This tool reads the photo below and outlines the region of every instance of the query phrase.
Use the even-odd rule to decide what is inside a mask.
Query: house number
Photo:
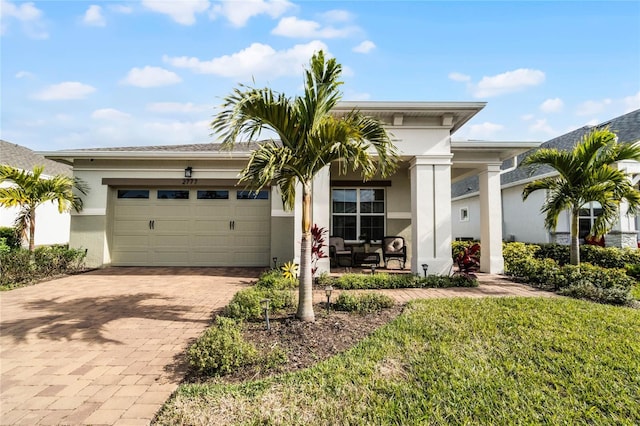
[[[183,185],[193,185],[197,184],[198,179],[183,179],[182,182]]]

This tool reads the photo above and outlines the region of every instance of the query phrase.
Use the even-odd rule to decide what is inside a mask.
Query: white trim
[[[281,210],[271,211],[271,217],[294,217],[294,211],[289,212]]]
[[[387,219],[411,219],[411,212],[388,212],[387,215]]]

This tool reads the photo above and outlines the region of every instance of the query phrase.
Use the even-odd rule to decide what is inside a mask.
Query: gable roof
[[[562,150],[570,150],[580,141],[582,137],[594,129],[602,129],[608,127],[612,131],[617,134],[619,143],[630,143],[640,140],[640,109],[631,112],[594,126],[584,126],[543,143],[540,147],[526,152],[517,157],[517,164],[520,164],[529,155],[536,150],[540,148],[554,148]],[[542,166],[532,173],[532,167],[518,167],[501,175],[501,185],[516,185],[522,181],[528,180],[534,177],[554,172],[550,166]],[[478,176],[474,176],[452,184],[452,198],[474,193],[479,191],[479,181]],[[513,165],[513,161],[510,160],[503,163],[502,168],[505,170]]]
[[[0,139],[0,164],[7,165],[23,170],[32,171],[35,166],[44,166],[44,175],[51,176],[61,174],[71,176],[71,167],[45,158],[26,147],[8,142]]]

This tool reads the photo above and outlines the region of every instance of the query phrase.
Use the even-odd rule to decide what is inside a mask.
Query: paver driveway
[[[248,285],[260,273],[259,269],[235,268],[111,268],[68,277],[0,294],[0,421],[1,425],[26,424],[120,424],[127,425],[148,424],[156,412],[175,389],[183,376],[184,365],[180,357],[191,339],[200,335],[212,319],[212,313],[226,305],[236,291]]]

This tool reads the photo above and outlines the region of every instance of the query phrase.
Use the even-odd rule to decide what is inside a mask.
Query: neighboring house
[[[70,166],[46,159],[42,156],[25,147],[2,140],[0,140],[0,164],[6,165],[26,171],[32,171],[35,166],[44,166],[43,178],[62,174],[71,176],[72,171]],[[35,237],[35,245],[64,244],[69,242],[70,230],[70,213],[59,213],[57,203],[51,202],[39,206],[36,210],[36,217],[37,223]],[[19,210],[18,208],[9,209],[0,207],[0,226],[7,227],[13,227]],[[6,187],[12,184],[4,181],[1,186]]]
[[[91,188],[81,213],[72,213],[70,246],[88,248],[88,266],[118,265],[174,266],[269,266],[275,256],[282,262],[299,258],[301,235],[301,201],[293,212],[284,211],[277,187],[267,187],[254,198],[236,183],[254,145],[242,142],[232,151],[222,150],[219,144],[126,147],[46,152],[44,157],[71,165],[75,176],[83,179]],[[503,161],[538,145],[534,143],[484,143],[452,142],[450,136],[485,107],[483,102],[343,102],[333,112],[337,115],[345,114],[356,108],[385,122],[403,158],[394,176],[363,182],[358,174],[339,175],[338,164],[332,164],[315,179],[313,189],[313,222],[348,240],[355,240],[365,234],[375,241],[386,235],[399,235],[407,239],[409,263],[414,273],[422,272],[421,264],[429,264],[429,273],[448,273],[451,267],[451,179],[480,173],[483,189],[480,193],[487,211],[500,208],[499,168]],[[487,219],[483,239],[483,270],[494,273],[502,270],[502,222],[499,216],[486,214]],[[329,259],[321,259],[319,271],[329,270]]]
[[[503,164],[501,173],[503,232],[503,239],[509,241],[518,241],[538,243],[557,242],[563,244],[570,244],[570,219],[569,212],[560,216],[555,232],[548,232],[544,226],[544,217],[540,210],[546,195],[545,191],[537,191],[531,194],[526,201],[522,202],[522,194],[525,184],[539,178],[556,174],[549,166],[542,167],[532,174],[530,167],[520,168],[516,167],[529,153],[527,152]],[[479,185],[477,177],[471,177],[452,184],[453,237],[458,238],[480,238],[480,208]],[[640,109],[594,126],[586,126],[545,142],[540,147],[555,148],[569,150],[586,134],[595,128],[607,128],[616,133],[620,142],[634,142],[640,140]],[[609,234],[605,235],[606,246],[629,247],[637,247],[639,223],[638,216],[628,216],[623,202],[620,211],[620,218]],[[579,222],[580,237],[584,238],[589,232],[594,220],[600,212],[599,203],[590,203],[581,210]],[[640,163],[633,161],[623,161],[617,166],[628,173],[633,184],[639,185],[640,177]]]

